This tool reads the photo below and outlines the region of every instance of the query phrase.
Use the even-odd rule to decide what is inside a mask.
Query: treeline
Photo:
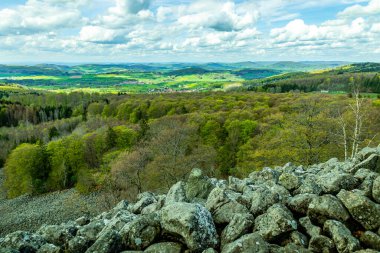
[[[115,199],[132,196],[139,192],[150,190],[165,190],[175,182],[184,178],[193,167],[200,167],[210,174],[225,177],[229,175],[244,176],[252,171],[261,169],[265,166],[281,165],[290,161],[296,164],[313,164],[334,157],[344,158],[343,135],[339,118],[346,123],[346,135],[351,136],[354,131],[354,114],[348,105],[356,101],[346,95],[303,94],[299,93],[277,94],[245,92],[209,93],[138,95],[112,95],[104,99],[89,103],[86,109],[86,117],[81,116],[29,126],[30,132],[21,132],[26,126],[0,129],[0,138],[10,146],[15,145],[14,138],[22,139],[15,133],[23,133],[33,139],[18,142],[6,161],[5,167],[8,196],[12,197],[27,193],[37,193],[68,188],[75,186],[82,192],[100,189],[109,192]],[[361,146],[380,144],[380,136],[376,135],[380,129],[380,112],[377,102],[367,99],[363,103],[363,127],[359,140]],[[17,186],[21,178],[25,187]],[[352,139],[346,139],[349,147],[352,143]]]
[[[245,86],[250,90],[255,91],[262,91],[276,93],[283,93],[292,91],[307,92],[318,92],[322,90],[333,91],[341,91],[350,92],[351,88],[350,83],[354,82],[361,86],[361,92],[370,93],[380,93],[380,75],[377,73],[359,73],[354,74],[350,73],[332,74],[328,71],[327,73],[317,74],[300,73],[296,74],[291,74],[267,79],[250,82],[250,81],[245,82]]]

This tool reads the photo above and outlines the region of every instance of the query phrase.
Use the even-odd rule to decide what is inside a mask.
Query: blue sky
[[[178,1],[166,0],[1,0],[0,5],[0,62],[5,63],[78,62],[218,62],[294,60],[292,61],[314,60],[380,61],[380,0],[236,0],[206,0],[194,1],[182,0]]]

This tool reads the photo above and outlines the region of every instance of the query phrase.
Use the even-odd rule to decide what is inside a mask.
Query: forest
[[[6,178],[4,185],[7,196],[12,198],[25,194],[38,194],[75,187],[80,192],[85,194],[94,191],[108,192],[110,201],[125,198],[133,199],[138,192],[149,191],[164,192],[174,183],[186,177],[192,168],[201,168],[209,175],[225,178],[231,175],[242,177],[265,166],[281,166],[288,162],[307,165],[321,162],[333,157],[349,159],[359,147],[376,146],[380,141],[380,100],[375,96],[359,95],[359,93],[329,94],[297,92],[276,93],[257,91],[204,92],[143,94],[72,92],[64,93],[30,89],[15,85],[0,87],[0,165],[4,166]],[[362,86],[361,77],[352,74],[348,81],[351,86]],[[360,123],[360,134],[355,133]],[[360,100],[360,109],[354,106]],[[367,91],[365,86],[361,91]]]

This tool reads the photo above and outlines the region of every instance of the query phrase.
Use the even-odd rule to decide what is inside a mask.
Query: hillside
[[[83,252],[111,253],[127,250],[142,252],[222,252],[226,253],[243,252],[378,252],[380,248],[380,147],[371,149],[367,148],[362,150],[352,161],[340,162],[336,159],[331,159],[327,162],[306,167],[300,166],[296,167],[289,163],[282,167],[266,168],[259,172],[254,172],[244,179],[229,177],[228,181],[209,178],[199,169],[193,169],[187,179],[174,184],[166,194],[162,195],[146,192],[139,194],[135,203],[122,201],[116,207],[93,218],[82,217],[59,225],[44,225],[34,233],[23,231],[11,233],[0,239],[0,246],[4,252],[58,252],[78,253]]]

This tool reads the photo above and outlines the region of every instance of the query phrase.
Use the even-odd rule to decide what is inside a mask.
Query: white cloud
[[[98,26],[85,26],[81,29],[80,34],[80,40],[91,42],[100,43],[115,43],[122,42],[123,40],[121,33],[115,30],[105,28]]]
[[[343,17],[354,17],[361,16],[376,15],[380,15],[380,0],[372,0],[367,4],[369,5],[354,5],[347,8],[338,14],[338,16]]]
[[[82,17],[81,13],[78,7],[85,3],[82,1],[76,1],[71,0],[67,1],[59,0],[28,0],[25,5],[20,5],[14,8],[6,8],[0,10],[0,35],[4,35],[11,34],[15,35],[24,34],[29,34],[54,30],[71,27],[75,27],[83,23],[86,19]]]

